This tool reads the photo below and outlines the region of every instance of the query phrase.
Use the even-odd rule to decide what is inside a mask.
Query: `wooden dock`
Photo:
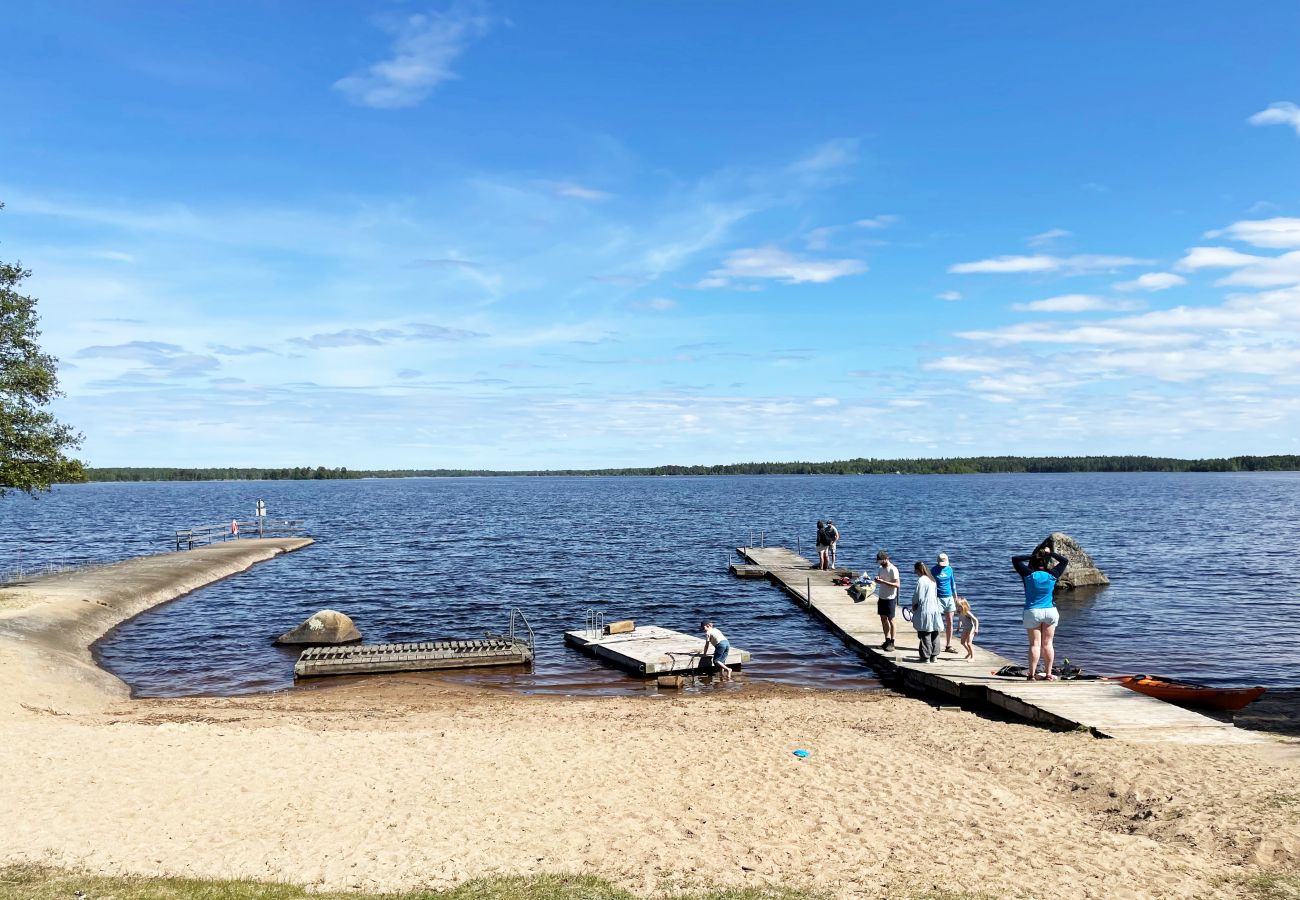
[[[533,651],[527,642],[506,637],[490,637],[483,639],[349,646],[312,647],[303,651],[294,667],[295,677],[317,677],[321,676],[439,670],[491,666],[526,665],[532,661]]]
[[[564,639],[567,644],[606,660],[634,674],[650,676],[677,674],[693,674],[699,672],[705,658],[705,642],[702,638],[655,626],[637,626],[633,631],[621,634],[604,634],[603,629],[589,628],[565,632]],[[725,662],[729,667],[737,667],[751,659],[751,653],[732,646]]]
[[[897,677],[905,687],[938,692],[963,702],[986,703],[1030,721],[1060,728],[1085,728],[1099,736],[1131,739],[1221,743],[1259,740],[1255,735],[1218,720],[1133,691],[1117,683],[1102,681],[1036,681],[992,675],[1004,665],[1020,664],[976,645],[974,658],[968,661],[958,655],[941,654],[936,663],[922,664],[919,660],[915,633],[899,612],[895,651],[882,651],[883,636],[874,598],[854,603],[846,588],[830,582],[835,572],[817,570],[810,560],[784,547],[737,548],[751,578],[755,569],[765,570],[766,576],[797,603],[818,618],[877,670]],[[910,601],[910,591],[900,595],[900,602]]]

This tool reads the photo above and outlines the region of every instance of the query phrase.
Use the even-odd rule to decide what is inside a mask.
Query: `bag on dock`
[[[1085,675],[1081,667],[1071,664],[1067,658],[1062,664],[1054,665],[1051,673],[1061,680],[1096,680],[1101,676]],[[1027,677],[1027,667],[1020,665],[1006,665],[992,673],[998,676],[1023,678]]]

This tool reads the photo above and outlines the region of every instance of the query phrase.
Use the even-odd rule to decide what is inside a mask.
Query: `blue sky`
[[[0,158],[0,258],[30,266],[47,348],[62,360],[59,414],[86,434],[83,456],[92,465],[312,465],[521,468],[981,454],[1143,453],[1196,456],[1300,451],[1300,59],[1294,51],[1300,6],[1277,2],[1241,11],[1218,3],[958,4],[595,3],[61,3],[8,12]]]

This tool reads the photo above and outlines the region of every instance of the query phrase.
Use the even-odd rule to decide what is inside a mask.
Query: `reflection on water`
[[[769,583],[733,579],[725,570],[729,550],[762,529],[768,544],[808,545],[815,519],[833,517],[842,532],[841,563],[862,568],[881,546],[891,550],[911,591],[910,562],[947,551],[982,624],[981,643],[1018,659],[1022,652],[1021,589],[1008,560],[1056,529],[1074,535],[1113,579],[1110,588],[1081,590],[1062,597],[1059,651],[1091,672],[1147,671],[1215,683],[1297,684],[1292,627],[1300,613],[1295,577],[1278,577],[1277,534],[1294,534],[1300,515],[1300,476],[1192,474],[818,477],[413,479],[324,482],[113,484],[63,487],[40,499],[0,498],[0,559],[63,564],[111,560],[169,549],[170,530],[250,514],[255,499],[266,499],[271,514],[304,517],[318,543],[136,617],[99,644],[101,659],[143,696],[250,692],[290,688],[296,651],[275,647],[271,639],[324,607],[352,615],[369,643],[477,636],[504,627],[512,606],[525,609],[537,633],[537,657],[532,671],[477,670],[419,676],[433,683],[476,684],[527,692],[591,694],[646,691],[645,683],[563,645],[562,631],[582,626],[585,609],[693,633],[706,615],[755,658],[729,691],[764,683],[860,690],[878,684],[857,656]],[[718,689],[703,680],[694,690]]]

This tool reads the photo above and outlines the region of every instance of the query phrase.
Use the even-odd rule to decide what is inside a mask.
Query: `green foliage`
[[[67,900],[80,890],[91,900],[110,897],[114,900],[638,900],[638,896],[596,876],[555,874],[484,878],[472,880],[447,890],[419,890],[399,893],[369,894],[354,892],[310,892],[298,886],[265,882],[142,877],[103,877],[35,866],[13,866],[0,869],[0,900]],[[785,888],[743,888],[699,893],[673,893],[664,900],[814,900],[822,895]]]
[[[1235,472],[1300,470],[1300,455],[1275,455],[1196,460],[1140,456],[1048,457],[989,457],[921,459],[857,459],[826,462],[759,462],[706,466],[663,466],[643,468],[570,469],[495,471],[491,470],[443,469],[358,470],[345,467],[239,468],[170,468],[148,467],[91,468],[85,471],[91,481],[305,480],[408,477],[507,476],[639,476],[762,475],[963,474],[1125,472]]]
[[[40,350],[37,340],[39,336],[36,300],[18,293],[18,288],[30,272],[18,264],[0,263],[0,496],[13,489],[30,493],[50,488],[51,483],[86,480],[81,463],[65,455],[79,445],[81,437],[42,408],[59,395],[56,359]]]

